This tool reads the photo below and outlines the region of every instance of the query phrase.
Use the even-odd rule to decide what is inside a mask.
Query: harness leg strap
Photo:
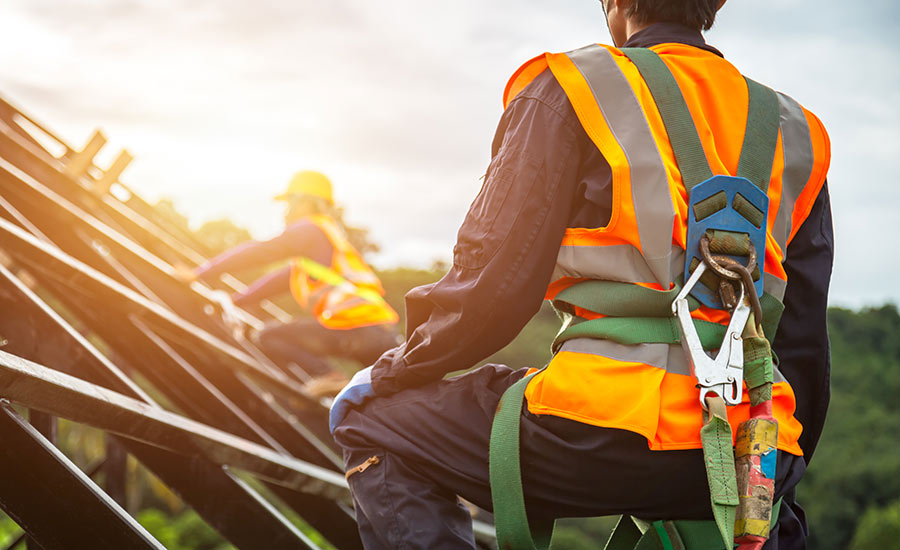
[[[490,439],[489,458],[489,473],[495,525],[499,549],[505,550],[548,550],[555,522],[547,526],[542,526],[533,533],[529,525],[525,505],[520,466],[520,453],[519,436],[521,412],[524,401],[524,392],[530,380],[536,372],[518,381],[504,392],[493,421]]]

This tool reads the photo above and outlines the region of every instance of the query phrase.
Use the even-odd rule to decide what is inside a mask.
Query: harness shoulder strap
[[[749,97],[748,116],[737,174],[749,180],[766,193],[770,180],[780,126],[780,108],[776,93],[771,89],[751,79],[744,77],[748,87]]]
[[[622,48],[622,52],[634,63],[650,90],[664,124],[687,190],[713,176],[692,117],[676,80],[659,55],[647,48]],[[749,94],[748,115],[737,175],[748,179],[763,191],[767,190],[777,145],[780,123],[780,111],[777,96],[773,90],[745,76]]]
[[[685,188],[689,191],[692,187],[709,179],[713,176],[695,125],[689,110],[675,78],[658,54],[646,48],[622,48],[621,51],[634,63],[650,90],[661,116],[680,170]]]

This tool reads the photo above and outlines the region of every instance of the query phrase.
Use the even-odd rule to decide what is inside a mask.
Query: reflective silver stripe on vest
[[[558,255],[556,267],[551,280],[555,280],[565,277],[584,277],[595,279],[612,280],[631,283],[638,282],[653,281],[655,277],[640,253],[635,247],[626,244],[607,246],[581,246],[565,245],[561,246]]]
[[[786,290],[787,282],[769,273],[764,273],[764,290],[780,301],[782,301]]]
[[[691,374],[683,350],[680,346],[661,343],[648,343],[633,345],[626,345],[611,341],[588,338],[576,338],[567,341],[562,344],[560,351],[580,353],[600,356],[619,361],[641,363],[665,370],[670,373],[687,375]]]
[[[664,370],[668,373],[689,376],[691,371],[683,349],[680,345],[649,343],[634,345],[626,345],[611,341],[586,338],[578,338],[565,341],[559,351],[563,351],[587,354],[604,357],[618,361],[641,363]],[[784,382],[785,378],[775,366],[774,371],[774,382]]]
[[[598,266],[598,262],[592,260],[589,265],[581,265],[579,254],[561,258],[563,262],[560,267],[568,271],[582,273],[582,277],[603,278],[609,270],[619,273],[619,278],[640,275],[641,279],[634,279],[628,282],[656,282],[666,286],[672,279],[670,268],[671,234],[674,216],[667,176],[663,162],[643,111],[629,83],[607,49],[598,45],[591,45],[566,54],[586,81],[614,137],[623,150],[630,168],[631,187],[641,250],[635,259],[630,252],[610,251],[609,263],[603,266],[603,273],[595,274],[589,268]],[[621,272],[615,262],[624,257],[631,259]],[[643,264],[647,269],[634,269],[628,274],[627,265]],[[652,278],[645,277],[648,271]]]
[[[551,280],[555,281],[563,277],[586,278],[609,280],[631,283],[653,281],[655,277],[637,249],[629,244],[605,246],[586,246],[564,245],[560,247],[556,266]],[[669,273],[679,274],[683,271],[684,257],[684,250],[675,245],[670,245],[669,262],[670,260]]]
[[[795,203],[806,185],[813,169],[814,156],[809,127],[804,112],[798,103],[788,96],[778,92],[781,113],[780,117],[784,154],[784,166],[782,195],[772,233],[784,253],[788,238],[792,229],[792,217]]]

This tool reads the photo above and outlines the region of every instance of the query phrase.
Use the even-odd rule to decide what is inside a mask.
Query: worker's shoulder
[[[793,112],[804,117],[811,132],[818,132],[827,135],[824,124],[818,116],[804,104],[797,101],[790,95],[782,91],[776,91],[782,110],[788,112]]]
[[[535,76],[511,98],[507,101],[506,108],[508,110],[517,106],[523,107],[527,105],[534,108],[545,108],[555,112],[561,117],[568,120],[576,120],[576,115],[570,102],[562,87],[549,69],[545,69]]]
[[[804,143],[809,148],[813,158],[815,171],[821,172],[818,179],[823,182],[830,162],[831,150],[830,137],[823,122],[815,113],[783,91],[776,91],[779,105],[781,130],[783,139],[792,144],[797,143]]]
[[[305,218],[294,222],[287,226],[281,236],[294,240],[316,240],[327,239],[327,232],[314,220],[309,218]]]

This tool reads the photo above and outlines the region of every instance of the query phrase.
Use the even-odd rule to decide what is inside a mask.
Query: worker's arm
[[[224,273],[237,272],[262,266],[288,258],[304,256],[329,266],[332,252],[332,247],[326,235],[315,225],[307,221],[300,221],[287,227],[283,233],[272,239],[265,241],[253,241],[241,244],[210,260],[195,271],[199,279],[211,280]]]
[[[786,377],[795,393],[797,406],[795,415],[804,427],[799,443],[808,462],[822,432],[830,396],[830,353],[826,323],[827,299],[833,259],[833,231],[829,196],[826,183],[816,200],[810,214],[801,226],[788,246],[784,266],[789,279],[784,298],[785,309],[772,347],[780,360],[779,369]]]
[[[406,297],[407,342],[383,355],[375,364],[371,375],[375,394],[386,395],[442,378],[447,373],[469,367],[508,344],[539,309],[554,268],[560,244],[570,216],[579,181],[578,174],[582,153],[576,136],[580,129],[574,116],[562,116],[560,109],[570,108],[558,85],[548,73],[534,83],[513,101],[503,115],[493,144],[493,156],[482,189],[475,199],[459,232],[451,269],[439,282],[413,289]],[[539,87],[556,86],[556,103],[549,102]]]
[[[254,306],[263,300],[274,296],[288,292],[290,289],[290,282],[291,266],[289,265],[280,269],[261,277],[255,281],[245,289],[232,295],[232,300],[235,305],[242,307]]]

